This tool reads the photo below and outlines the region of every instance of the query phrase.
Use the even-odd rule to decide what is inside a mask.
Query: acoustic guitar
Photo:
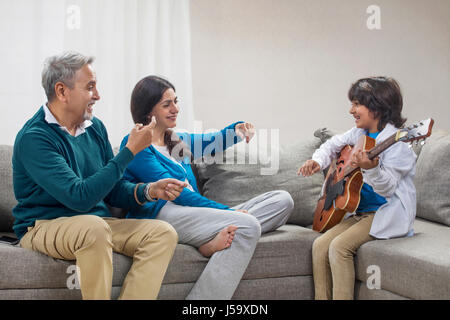
[[[313,230],[320,232],[324,232],[341,222],[347,212],[353,212],[358,208],[360,201],[360,192],[363,185],[363,176],[360,168],[351,164],[352,154],[361,149],[368,154],[368,158],[372,160],[385,150],[395,143],[400,142],[410,143],[414,141],[418,142],[430,136],[434,120],[428,119],[399,130],[394,134],[379,144],[375,146],[375,139],[362,135],[355,146],[346,145],[331,163],[329,168],[322,188],[322,192],[318,201],[314,215],[313,226]]]

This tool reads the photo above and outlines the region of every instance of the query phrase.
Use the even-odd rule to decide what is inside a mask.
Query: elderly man
[[[178,238],[173,228],[167,223],[157,220],[112,218],[106,204],[116,207],[131,209],[157,199],[173,200],[178,196],[186,184],[174,179],[165,179],[149,184],[133,184],[121,178],[125,169],[137,153],[151,144],[154,123],[144,126],[138,124],[132,129],[127,146],[114,157],[104,124],[92,114],[95,102],[100,99],[96,86],[96,76],[92,66],[93,59],[71,51],[47,59],[42,75],[42,83],[48,100],[18,133],[14,146],[13,161],[13,173],[14,191],[18,204],[13,210],[15,232],[20,239],[20,245],[24,248],[38,251],[58,259],[76,260],[82,295],[83,299],[110,299],[112,282],[112,251],[133,257],[133,263],[123,283],[120,299],[156,299],[165,273],[174,251]]]

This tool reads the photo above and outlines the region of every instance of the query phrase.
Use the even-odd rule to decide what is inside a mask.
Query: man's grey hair
[[[67,51],[60,54],[52,56],[46,59],[44,63],[44,67],[42,73],[42,85],[45,91],[48,101],[50,101],[54,99],[56,95],[55,90],[55,86],[57,82],[61,82],[72,89],[74,86],[74,79],[75,73],[85,65],[93,63],[95,57],[89,56],[85,56],[79,53]]]

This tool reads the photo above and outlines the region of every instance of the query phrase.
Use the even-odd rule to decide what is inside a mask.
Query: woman
[[[131,111],[134,122],[146,125],[152,120],[155,124],[152,145],[139,153],[127,168],[124,177],[134,182],[153,182],[165,177],[174,177],[189,184],[175,201],[159,201],[143,206],[139,212],[129,212],[128,218],[157,218],[170,223],[176,230],[179,236],[179,242],[197,247],[202,254],[210,258],[209,262],[186,299],[230,299],[246,269],[261,234],[275,229],[286,223],[293,208],[293,201],[289,193],[280,190],[268,192],[232,208],[203,197],[198,191],[196,181],[189,162],[203,156],[208,149],[221,151],[245,138],[248,143],[253,135],[253,127],[250,123],[236,122],[218,132],[206,134],[173,133],[179,111],[177,98],[174,86],[170,82],[155,76],[148,76],[137,83],[131,96]],[[127,136],[122,142],[123,147],[127,142]],[[145,212],[156,212],[152,217]],[[152,210],[147,210],[146,206],[152,206]],[[216,148],[210,148],[213,142]]]

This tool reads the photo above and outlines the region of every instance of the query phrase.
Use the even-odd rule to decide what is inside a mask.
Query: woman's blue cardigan
[[[191,159],[187,158],[180,162],[181,167],[163,155],[152,146],[150,146],[137,154],[129,164],[124,174],[124,178],[134,183],[145,182],[143,183],[153,182],[167,178],[173,178],[182,181],[188,180],[194,191],[184,188],[180,195],[172,202],[178,205],[194,207],[207,207],[227,210],[231,210],[228,206],[218,203],[203,196],[199,193],[196,180],[190,164]],[[195,160],[204,156],[205,149],[213,143],[214,149],[208,148],[210,154],[214,155],[215,151],[220,152],[234,144],[242,140],[235,132],[235,125],[243,122],[239,121],[230,125],[218,132],[202,134],[191,134],[182,132],[177,134],[189,148]],[[138,209],[128,212],[126,218],[156,218],[159,212],[166,202],[166,200],[159,200],[155,202],[148,202]],[[129,135],[126,135],[122,141],[120,149],[124,148],[127,143]]]

